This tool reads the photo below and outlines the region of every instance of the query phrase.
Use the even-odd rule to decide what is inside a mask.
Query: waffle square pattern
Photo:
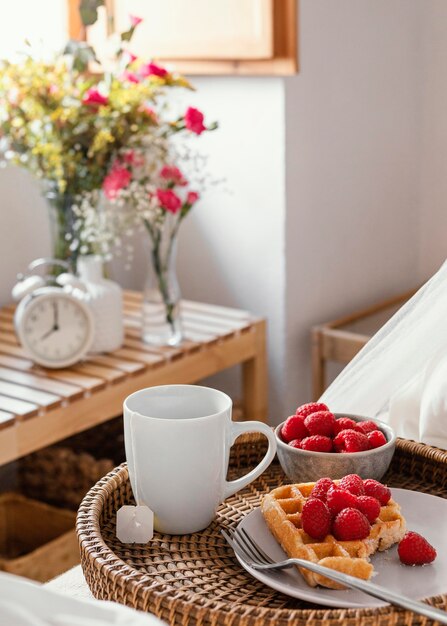
[[[369,580],[373,574],[374,569],[368,558],[377,551],[384,551],[401,540],[405,533],[406,525],[398,504],[392,499],[381,509],[378,519],[372,524],[369,536],[363,540],[347,541],[338,541],[331,533],[319,541],[312,538],[302,529],[301,514],[304,504],[308,499],[315,483],[301,483],[282,486],[274,489],[264,496],[261,505],[261,510],[270,530],[289,557],[301,558],[362,579]],[[303,568],[298,568],[308,585],[314,587],[318,585],[334,589],[342,588],[339,584]]]

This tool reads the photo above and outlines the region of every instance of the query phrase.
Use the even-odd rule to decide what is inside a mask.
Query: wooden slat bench
[[[329,362],[339,363],[345,365],[350,362],[359,351],[365,346],[368,341],[397,311],[411,297],[418,291],[414,289],[367,308],[350,314],[338,319],[316,326],[312,328],[312,373],[313,399],[317,401],[328,385],[327,374],[327,366]]]
[[[17,341],[13,326],[14,304],[0,309],[0,464],[6,463],[121,414],[123,401],[127,395],[143,387],[162,384],[195,383],[206,377],[237,364],[242,364],[243,388],[243,419],[267,420],[266,328],[264,319],[255,318],[247,312],[215,305],[184,301],[181,308],[185,339],[179,347],[154,347],[144,344],[141,338],[141,317],[142,293],[126,291],[124,295],[125,340],[122,347],[112,353],[88,356],[83,362],[62,370],[49,370],[33,364]]]

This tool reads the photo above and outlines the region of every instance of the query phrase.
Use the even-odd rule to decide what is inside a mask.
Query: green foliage
[[[84,26],[91,26],[97,21],[98,17],[98,9],[100,6],[104,6],[104,0],[80,0],[79,9],[81,20]]]
[[[88,45],[86,42],[75,40],[69,40],[66,45],[63,54],[72,56],[73,62],[73,68],[79,72],[83,72],[87,71],[90,63],[93,62],[98,62],[95,52],[92,46]]]

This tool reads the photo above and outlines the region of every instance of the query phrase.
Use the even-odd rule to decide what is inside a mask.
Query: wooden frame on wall
[[[297,47],[298,13],[298,0],[273,0],[273,54],[271,58],[253,59],[203,59],[187,59],[179,57],[158,57],[165,63],[172,63],[179,72],[188,75],[292,75],[298,71]],[[69,34],[72,39],[86,39],[87,35],[80,19],[78,11],[79,0],[67,0],[68,8]],[[113,0],[108,1],[113,5]]]

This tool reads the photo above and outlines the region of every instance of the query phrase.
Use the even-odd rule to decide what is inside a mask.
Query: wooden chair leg
[[[326,383],[326,364],[321,352],[321,332],[319,328],[316,327],[312,329],[312,390],[313,401],[317,401],[325,389]]]
[[[255,335],[254,339],[256,348],[256,356],[242,364],[243,386],[243,398],[244,420],[258,420],[266,423],[268,416],[268,381],[267,362],[266,339],[266,322],[262,320],[255,323],[252,331]]]

